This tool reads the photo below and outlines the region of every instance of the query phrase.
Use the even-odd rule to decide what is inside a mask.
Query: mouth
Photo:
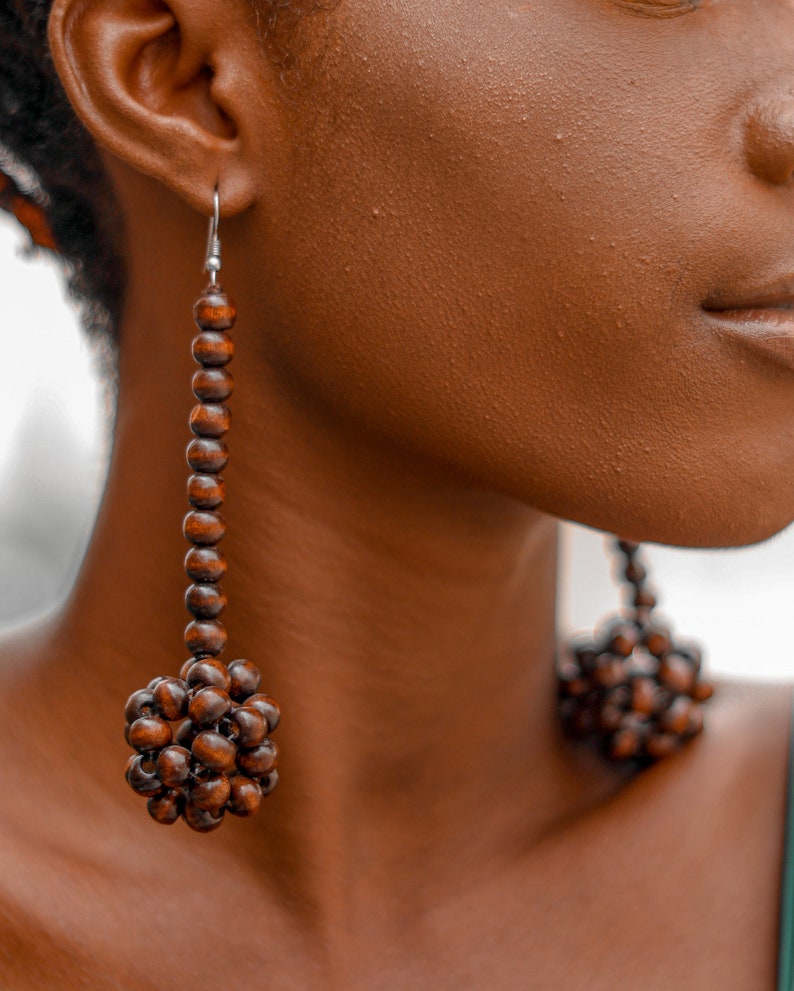
[[[728,333],[743,345],[758,354],[794,370],[794,276],[788,276],[763,288],[733,295],[719,295],[709,298],[703,305],[703,310],[722,332]]]

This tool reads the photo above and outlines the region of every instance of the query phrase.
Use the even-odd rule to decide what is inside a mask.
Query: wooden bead
[[[231,709],[231,700],[226,691],[217,687],[209,687],[198,690],[189,704],[189,717],[194,724],[203,727],[209,727],[215,725],[228,714]]]
[[[664,731],[676,735],[684,735],[687,731],[690,720],[690,714],[693,707],[692,701],[683,695],[673,700],[669,708],[662,713],[660,721]]]
[[[696,674],[694,670],[688,662],[682,658],[671,654],[661,665],[659,669],[659,679],[664,686],[679,694],[689,694],[695,686]]]
[[[616,760],[626,760],[637,755],[640,749],[641,743],[639,736],[633,729],[624,729],[618,731],[612,739],[610,750],[610,756]]]
[[[199,728],[195,727],[190,720],[186,720],[178,727],[175,737],[176,743],[181,746],[189,750],[192,746],[193,742],[198,734]]]
[[[622,624],[612,629],[609,645],[609,650],[618,655],[625,658],[630,656],[638,642],[638,633],[635,627],[629,624]]]
[[[198,509],[215,509],[224,503],[225,496],[225,482],[219,475],[205,474],[193,474],[188,481],[188,498],[190,505]]]
[[[168,788],[178,788],[188,780],[191,770],[191,751],[182,745],[171,745],[159,752],[157,759],[157,772],[160,779]]]
[[[609,654],[599,654],[598,665],[594,671],[592,677],[597,684],[603,687],[613,687],[619,685],[626,677],[626,669],[624,661],[616,656]]]
[[[193,472],[215,474],[221,472],[227,466],[229,454],[227,446],[222,440],[209,438],[197,438],[189,443],[186,454],[188,463]]]
[[[195,372],[192,382],[192,387],[194,395],[203,402],[222,402],[226,400],[232,395],[234,384],[232,375],[224,368],[203,368]]]
[[[253,747],[262,743],[267,735],[269,730],[267,718],[254,708],[246,706],[235,709],[230,715],[232,737],[238,745],[244,747]]]
[[[133,722],[129,728],[129,742],[132,747],[142,753],[161,749],[171,743],[173,738],[172,730],[169,724],[158,717],[144,716]]]
[[[179,793],[169,791],[161,795],[150,798],[147,804],[147,809],[151,817],[160,824],[171,825],[178,820],[182,812],[184,800]]]
[[[157,773],[156,765],[150,756],[134,755],[128,759],[125,775],[126,780],[136,793],[143,795],[158,794],[162,789],[163,784]]]
[[[649,629],[644,636],[644,642],[647,649],[653,656],[662,659],[669,653],[672,648],[672,643],[669,634],[662,630],[656,629]]]
[[[234,355],[234,344],[230,337],[224,332],[204,331],[195,337],[192,343],[193,356],[197,363],[205,367],[223,367],[231,361]]]
[[[199,808],[210,811],[215,811],[223,807],[229,799],[231,792],[229,778],[224,774],[212,774],[196,781],[190,790],[190,800]]]
[[[267,797],[277,786],[279,779],[279,774],[277,770],[273,770],[259,782],[262,791],[263,797]]]
[[[254,815],[260,809],[262,798],[262,789],[258,783],[245,775],[235,775],[230,782],[230,811],[235,815],[243,817]]]
[[[637,585],[641,584],[647,576],[646,570],[642,564],[635,559],[631,559],[627,562],[624,574],[626,579],[630,584]]]
[[[698,702],[704,702],[708,700],[713,696],[714,688],[710,683],[698,681],[695,686],[692,692],[693,698]]]
[[[226,773],[234,770],[237,751],[235,744],[217,732],[210,730],[206,730],[199,733],[193,742],[192,749],[193,756],[206,768],[217,773]]]
[[[165,676],[155,676],[146,686],[149,691],[153,692],[156,686],[163,680]]]
[[[194,306],[194,318],[199,328],[203,330],[227,330],[234,326],[237,314],[236,305],[231,297],[226,293],[220,290],[209,290],[198,298]]]
[[[222,652],[226,646],[228,637],[225,627],[219,620],[195,620],[188,625],[185,631],[185,642],[187,647],[196,657],[211,656],[216,656]]]
[[[275,769],[278,756],[278,748],[272,740],[267,738],[263,743],[249,750],[240,752],[237,758],[237,766],[243,773],[256,778],[265,776]]]
[[[190,415],[189,423],[191,431],[198,437],[218,438],[223,436],[229,431],[231,424],[231,414],[229,408],[223,404],[202,403],[194,407]]]
[[[234,660],[229,665],[229,671],[231,678],[230,694],[235,701],[242,702],[257,691],[261,683],[261,675],[258,669],[252,662],[245,660]]]
[[[636,678],[632,684],[631,708],[637,713],[644,715],[651,715],[655,709],[656,701],[656,683],[650,678]]]
[[[227,604],[227,597],[221,588],[216,583],[201,583],[191,585],[186,592],[186,601],[187,609],[198,619],[215,619],[223,612]]]
[[[201,809],[192,802],[188,800],[182,814],[184,820],[191,829],[201,833],[206,833],[218,828],[222,823],[224,814],[223,809],[216,813]]]
[[[670,756],[680,748],[680,740],[673,735],[664,733],[653,733],[647,740],[645,745],[648,755],[655,760],[660,760]]]
[[[188,551],[185,560],[185,570],[189,578],[195,582],[216,582],[221,580],[227,571],[227,564],[223,553],[216,548],[202,547],[196,547]]]
[[[207,687],[219,687],[228,693],[231,683],[231,678],[225,664],[213,658],[204,658],[194,662],[189,669],[186,679],[191,688],[196,689]]]
[[[267,694],[261,693],[248,698],[245,703],[246,708],[253,708],[260,712],[267,720],[270,733],[274,732],[279,724],[281,716],[281,710],[278,702]]]
[[[192,543],[199,546],[214,546],[224,537],[226,527],[224,518],[217,512],[193,510],[187,514],[183,522],[183,531],[186,538]]]
[[[172,721],[184,718],[187,713],[189,692],[187,684],[183,680],[176,678],[164,678],[155,688],[153,693],[155,702],[160,714],[167,720]]]
[[[148,689],[142,689],[133,693],[127,701],[125,708],[125,715],[128,723],[132,723],[144,716],[157,715],[157,710],[154,697],[153,692]]]

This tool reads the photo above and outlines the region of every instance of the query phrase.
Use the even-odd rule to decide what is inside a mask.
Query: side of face
[[[703,310],[705,301],[767,284],[794,270],[794,185],[788,179],[794,160],[794,7],[765,0],[703,0],[694,10],[671,11],[669,0],[559,0],[552,4],[502,0],[440,0],[394,4],[388,0],[344,0],[322,20],[323,54],[313,80],[298,90],[289,107],[290,161],[266,210],[251,211],[248,291],[265,313],[268,359],[284,364],[297,388],[393,445],[545,511],[637,538],[684,544],[737,544],[765,538],[794,519],[794,373],[723,334]],[[773,123],[753,139],[752,122],[772,115]],[[767,166],[774,155],[784,166],[772,175]]]

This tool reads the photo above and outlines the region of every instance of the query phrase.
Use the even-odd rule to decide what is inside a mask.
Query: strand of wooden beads
[[[219,583],[226,571],[226,561],[218,546],[227,528],[220,510],[224,500],[224,481],[220,474],[228,462],[228,450],[223,438],[230,428],[230,412],[225,402],[231,395],[234,383],[227,368],[235,349],[228,332],[236,320],[236,306],[216,281],[221,264],[218,235],[219,200],[216,194],[206,265],[211,283],[195,304],[194,315],[199,331],[192,344],[193,357],[200,366],[191,383],[197,402],[190,415],[190,428],[194,436],[187,449],[187,461],[193,473],[188,480],[189,510],[182,529],[191,546],[184,564],[190,582],[185,601],[192,618],[185,631],[185,642],[192,655],[176,677],[158,677],[130,697],[126,706],[127,740],[138,753],[129,759],[125,776],[135,792],[148,798],[147,809],[156,822],[171,824],[181,817],[197,832],[210,832],[220,825],[227,810],[237,816],[252,816],[277,784],[277,747],[270,738],[280,719],[280,708],[273,698],[259,691],[261,676],[255,665],[246,660],[233,660],[228,666],[218,658],[227,644],[227,633],[220,617],[228,601]],[[180,722],[175,734],[171,722]]]
[[[711,697],[714,688],[700,677],[702,654],[695,644],[675,642],[669,629],[652,618],[657,599],[646,587],[646,571],[640,560],[638,544],[619,540],[617,546],[624,559],[623,575],[632,595],[627,615],[615,618],[593,637],[576,642],[559,668],[559,696],[564,727],[571,738],[595,743],[608,760],[643,767],[675,752],[703,730],[702,704]]]

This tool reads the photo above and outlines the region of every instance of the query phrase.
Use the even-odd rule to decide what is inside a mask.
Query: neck
[[[554,701],[556,523],[516,502],[441,473],[295,397],[258,354],[255,329],[241,320],[237,330],[236,382],[227,484],[228,627],[231,639],[224,658],[246,656],[264,672],[263,688],[281,701],[285,717],[278,731],[281,783],[256,820],[214,834],[259,863],[274,884],[288,874],[293,890],[301,877],[307,902],[320,900],[319,890],[350,891],[357,883],[393,893],[405,863],[456,884],[463,863],[491,865],[542,834],[582,800],[581,783],[558,739]],[[190,404],[190,291],[183,286],[157,305],[158,316],[133,295],[124,328],[116,438],[106,497],[81,580],[32,678],[93,714],[82,741],[97,756],[92,769],[97,781],[119,780],[126,752],[120,729],[125,696],[158,674],[176,674],[185,658],[181,519],[186,510],[184,449]],[[130,793],[127,814],[146,817],[145,811]],[[489,810],[475,823],[472,811]],[[394,883],[383,888],[384,871]]]

